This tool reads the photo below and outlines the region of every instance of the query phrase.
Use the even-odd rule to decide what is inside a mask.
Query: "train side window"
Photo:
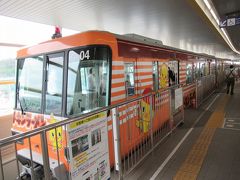
[[[215,71],[216,67],[215,69],[216,65],[215,62],[211,60],[211,62],[209,62],[209,75],[214,75],[215,73]]]
[[[210,75],[210,63],[207,59],[205,66],[206,71],[205,69],[206,73],[205,75],[207,76]]]
[[[197,67],[198,64],[196,63],[197,62],[193,63],[193,80],[196,80],[198,78],[198,74]]]
[[[206,76],[205,75],[205,63],[203,62],[199,62],[199,66],[198,64],[199,70],[198,69],[199,73],[198,72],[199,76],[200,77]]]
[[[203,64],[202,62],[201,67],[202,76],[206,76],[206,67],[204,62]]]
[[[158,66],[158,62],[153,62],[153,75],[152,73],[153,77],[153,90],[156,91],[159,89],[159,79]]]
[[[125,82],[126,94],[127,96],[131,96],[135,94],[134,76],[134,63],[125,63]]]
[[[197,62],[196,65],[196,77],[198,80],[201,76],[201,73],[200,62]]]
[[[64,53],[57,53],[59,54],[48,55],[47,57],[47,61],[46,65],[47,69],[46,76],[47,82],[46,93],[45,112],[46,114],[55,113],[53,114],[61,115],[62,103],[62,97],[63,77],[63,67],[64,57]]]
[[[168,67],[168,73],[169,79],[168,77],[169,82],[169,86],[171,86],[177,84],[178,84],[178,78],[179,64],[177,60],[171,60],[170,62],[169,60]]]

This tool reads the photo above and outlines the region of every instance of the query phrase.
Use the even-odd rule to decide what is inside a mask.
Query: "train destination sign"
[[[227,18],[220,20],[220,24],[219,25],[221,28],[233,26],[238,25],[240,25],[240,15],[239,17]]]

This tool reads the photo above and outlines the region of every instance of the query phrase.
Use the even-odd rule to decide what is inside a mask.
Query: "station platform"
[[[167,139],[154,149],[155,150],[124,179],[135,180],[135,179],[148,180],[160,179],[163,180],[191,180],[196,179],[201,180],[205,179],[218,180],[234,180],[239,179],[240,175],[239,166],[240,168],[240,122],[240,84],[239,82],[235,84],[234,96],[226,94],[226,87],[223,87],[215,91],[213,95],[209,98],[197,109],[189,109],[185,110],[185,119],[184,124],[174,130],[172,134]]]

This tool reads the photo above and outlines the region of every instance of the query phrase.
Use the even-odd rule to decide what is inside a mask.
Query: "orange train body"
[[[18,51],[17,58],[20,59],[26,57],[49,53],[58,52],[77,47],[92,45],[107,45],[111,50],[111,57],[112,61],[111,72],[111,86],[110,103],[114,104],[125,101],[127,99],[141,96],[146,89],[153,89],[153,81],[152,74],[153,62],[159,62],[159,81],[162,89],[168,87],[168,74],[160,74],[167,70],[162,70],[161,68],[167,67],[169,61],[174,60],[179,61],[178,74],[180,84],[185,84],[184,92],[184,96],[187,96],[194,91],[194,85],[192,84],[186,85],[186,75],[187,63],[193,64],[192,58],[197,57],[197,55],[187,52],[179,51],[174,49],[162,46],[158,46],[153,44],[129,40],[124,36],[117,35],[106,32],[96,31],[91,31],[49,41],[30,47]],[[129,106],[136,107],[136,108],[130,108],[127,106],[121,107],[119,113],[120,114],[119,121],[120,121],[121,147],[122,156],[128,153],[130,149],[134,148],[142,139],[148,135],[148,124],[140,124],[143,122],[139,122],[139,118],[136,114],[137,105],[133,103]],[[16,110],[14,114],[13,125],[12,129],[19,132],[23,132],[52,123],[50,115],[47,116],[30,113],[26,113],[26,115],[21,115],[20,111]],[[165,92],[164,94],[154,99],[156,106],[153,110],[154,115],[153,126],[153,131],[158,130],[170,117],[170,105],[168,92]],[[128,62],[134,63],[134,69],[135,95],[130,97],[126,96],[124,64]],[[108,118],[108,133],[110,164],[113,165],[114,161],[113,132],[112,131],[112,120],[110,116]],[[42,152],[39,135],[31,138],[32,146],[32,150],[41,154]],[[57,143],[50,139],[50,133],[48,136],[49,148],[48,146],[49,157],[53,159],[57,159],[56,151],[52,145]],[[60,161],[65,164],[66,169],[69,169],[69,165],[64,155],[64,148],[60,148],[59,151],[60,157]],[[24,143],[17,146],[18,150],[25,148],[29,148],[28,141],[24,139]],[[66,146],[65,131],[66,130],[62,129],[62,143],[61,147]],[[140,103],[148,108],[149,103],[146,101]],[[130,127],[131,133],[131,137],[128,133]],[[52,137],[59,138],[56,134]],[[143,115],[147,118],[149,114]],[[60,117],[53,117],[60,120]]]

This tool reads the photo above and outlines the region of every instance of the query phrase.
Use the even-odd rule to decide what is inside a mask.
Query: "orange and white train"
[[[183,88],[183,92],[185,107],[190,106],[196,106],[196,91],[195,80],[199,78],[219,74],[223,71],[223,60],[218,60],[211,56],[193,53],[165,46],[161,44],[161,42],[135,35],[118,35],[107,32],[97,31],[91,31],[52,40],[34,46],[28,47],[18,51],[17,57],[16,97],[12,131],[14,134],[24,132],[71,117],[81,116],[81,114],[103,107],[125,101],[132,98],[137,97],[149,92],[163,90],[174,84],[180,84]],[[60,160],[64,165],[67,170],[69,170],[69,165],[65,155],[66,140],[65,139],[64,130],[58,129],[49,134],[48,139],[49,144],[48,148],[49,156],[53,159],[57,159],[56,146],[58,147]],[[169,95],[167,92],[154,100],[162,108],[156,108],[153,124],[153,129],[157,130],[170,118],[169,99]],[[112,134],[112,120],[109,116],[108,121],[109,154],[110,164],[114,164],[114,158]],[[120,110],[120,129],[127,129],[127,116],[134,114],[134,110],[129,107],[127,115],[125,107]],[[149,115],[145,115],[145,124],[138,119],[135,119],[137,123],[131,127],[133,132],[143,131],[147,133]],[[29,148],[29,143],[27,139],[18,144],[19,158],[20,162],[25,163],[26,157],[23,150]],[[38,153],[42,152],[39,135],[31,139],[32,151]],[[134,139],[130,139],[124,136],[121,141],[130,146]],[[169,71],[172,71],[174,79],[169,79]],[[128,150],[127,148],[122,150],[123,156]],[[146,109],[148,109],[148,102],[146,102]],[[59,142],[55,142],[56,136]],[[138,118],[133,115],[132,118]],[[137,137],[136,133],[133,137]]]

